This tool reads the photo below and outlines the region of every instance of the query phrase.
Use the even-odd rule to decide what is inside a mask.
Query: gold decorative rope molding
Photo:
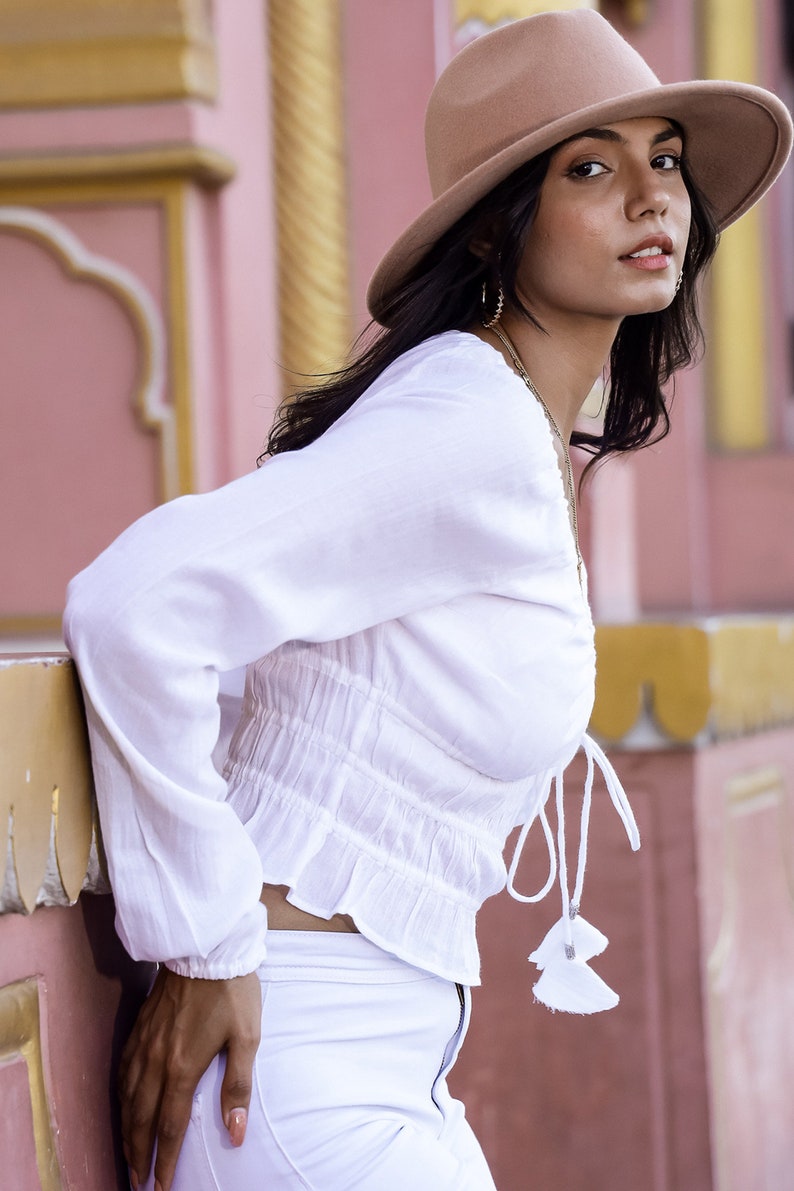
[[[672,743],[707,743],[794,723],[794,617],[749,617],[716,618],[693,624],[647,623],[599,627],[596,632],[597,668],[596,701],[590,727],[600,737],[629,746],[663,747]]]
[[[278,243],[278,262],[281,363],[289,375],[326,372],[340,365],[349,348],[352,334],[347,218],[347,189],[342,80],[340,6],[336,0],[272,0],[268,3],[272,89]]]
[[[0,656],[0,875],[0,912],[30,912],[38,905],[68,905],[75,902],[83,888],[98,892],[107,888],[100,869],[88,746],[76,673],[67,655],[40,656]]]

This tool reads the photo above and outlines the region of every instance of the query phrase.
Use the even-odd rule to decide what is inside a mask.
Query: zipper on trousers
[[[449,1042],[451,1042],[456,1039],[462,1027],[465,1013],[465,995],[463,986],[459,983],[455,983],[455,988],[458,995],[460,1008],[458,1021],[456,1029]],[[440,1066],[431,1086],[431,1097],[434,1103],[441,1113],[442,1111],[435,1098],[435,1085],[445,1069],[447,1051],[449,1047],[450,1043],[448,1043],[441,1060]]]

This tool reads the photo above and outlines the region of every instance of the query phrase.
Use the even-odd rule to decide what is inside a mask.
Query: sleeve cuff
[[[205,957],[181,957],[165,961],[165,966],[179,976],[197,979],[220,980],[231,979],[255,971],[266,958],[267,910],[263,903],[259,903],[238,923],[234,932]]]

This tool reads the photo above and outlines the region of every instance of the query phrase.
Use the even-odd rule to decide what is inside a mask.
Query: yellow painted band
[[[629,735],[646,713],[661,742],[695,742],[703,733],[707,740],[725,739],[794,722],[794,617],[750,617],[737,620],[721,619],[698,625],[654,623],[599,627],[595,635],[598,660],[595,705],[591,721],[593,732],[606,739],[617,743]]]
[[[725,233],[712,270],[710,355],[711,387],[710,429],[713,446],[728,450],[760,450],[769,443],[764,296],[764,247],[762,222],[757,208]],[[758,7],[755,0],[705,0],[703,29],[706,77],[755,83],[757,77],[758,35]]]

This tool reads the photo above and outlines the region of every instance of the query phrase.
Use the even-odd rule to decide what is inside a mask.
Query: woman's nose
[[[663,174],[657,170],[648,169],[635,171],[627,188],[625,200],[626,213],[629,218],[636,219],[648,215],[665,213],[670,201],[670,189]]]

